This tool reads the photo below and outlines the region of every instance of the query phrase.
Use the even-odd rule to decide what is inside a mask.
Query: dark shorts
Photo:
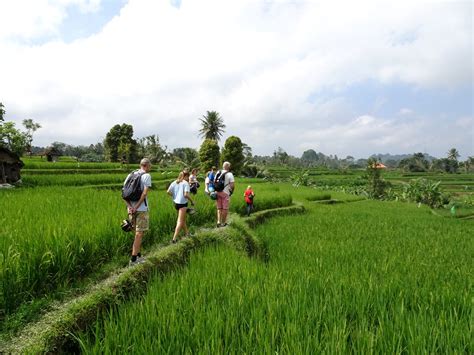
[[[176,204],[175,202],[174,206],[175,204],[175,209],[178,210],[182,208],[186,208],[188,207],[188,203],[182,204]]]

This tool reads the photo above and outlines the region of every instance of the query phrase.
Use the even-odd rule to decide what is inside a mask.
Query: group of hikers
[[[132,247],[130,266],[143,263],[145,259],[141,256],[141,244],[144,233],[149,230],[149,217],[148,194],[152,184],[150,172],[151,168],[151,161],[144,157],[140,162],[140,169],[129,174],[125,180],[122,192],[122,197],[126,203],[129,219],[124,221],[122,228],[128,231],[135,231],[135,237]],[[187,214],[194,214],[196,210],[188,205],[194,206],[195,202],[192,195],[196,195],[200,186],[197,176],[199,169],[185,170],[179,173],[178,177],[168,186],[167,193],[171,198],[178,215],[175,230],[171,242],[173,244],[177,243],[180,232],[184,232],[184,237],[191,237],[186,221]],[[235,178],[231,171],[231,166],[230,162],[224,162],[221,170],[217,170],[214,165],[206,174],[204,191],[211,199],[216,200],[217,218],[216,228],[227,226],[230,199],[235,189]],[[244,193],[244,197],[246,204],[246,213],[249,217],[253,209],[253,201],[255,194],[250,184]]]

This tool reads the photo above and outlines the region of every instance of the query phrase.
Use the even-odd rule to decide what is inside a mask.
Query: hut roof
[[[21,167],[24,165],[19,156],[15,153],[4,147],[0,147],[0,162],[5,162],[10,164],[15,163],[19,163]]]
[[[61,156],[62,154],[57,148],[53,147],[48,147],[42,152],[38,155],[44,156],[48,155],[53,156]]]

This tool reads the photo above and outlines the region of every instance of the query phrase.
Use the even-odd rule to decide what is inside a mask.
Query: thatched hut
[[[56,162],[61,155],[62,155],[60,151],[57,148],[53,147],[47,147],[46,150],[39,154],[41,157],[46,156],[48,162]]]
[[[20,175],[20,171],[24,164],[20,159],[18,155],[12,152],[8,149],[0,146],[0,183],[7,183],[12,184],[17,182],[21,179]]]

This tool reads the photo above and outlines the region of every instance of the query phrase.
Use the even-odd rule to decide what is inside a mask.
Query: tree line
[[[336,155],[326,155],[311,149],[304,151],[301,157],[296,157],[287,153],[283,148],[279,147],[269,156],[263,156],[253,155],[251,147],[236,136],[229,136],[221,149],[219,144],[226,127],[220,114],[215,111],[208,111],[200,119],[201,127],[198,134],[203,140],[199,149],[184,147],[176,148],[171,151],[160,142],[159,136],[155,134],[135,139],[133,126],[125,123],[115,125],[107,132],[104,141],[86,146],[82,145],[75,146],[60,142],[53,142],[50,146],[62,155],[74,157],[79,161],[94,162],[110,162],[135,163],[143,157],[147,157],[154,163],[162,166],[177,165],[184,167],[200,167],[207,170],[212,166],[218,166],[224,161],[231,161],[235,173],[251,176],[258,176],[265,170],[265,166],[279,166],[293,168],[307,168],[318,167],[330,169],[365,169],[368,159],[375,159],[382,162],[389,168],[398,168],[404,171],[413,172],[441,171],[451,173],[455,173],[459,171],[472,171],[474,167],[474,157],[470,157],[465,161],[458,161],[460,155],[456,148],[450,149],[445,158],[437,159],[426,154],[420,153],[401,157],[393,156],[373,155],[367,159],[356,159],[349,155],[344,158],[340,158]],[[24,131],[17,129],[13,122],[5,122],[4,116],[6,112],[4,106],[0,101],[0,145],[9,149],[21,156],[25,154],[40,154],[45,148],[32,146],[33,134],[42,126],[31,119],[23,120]]]

